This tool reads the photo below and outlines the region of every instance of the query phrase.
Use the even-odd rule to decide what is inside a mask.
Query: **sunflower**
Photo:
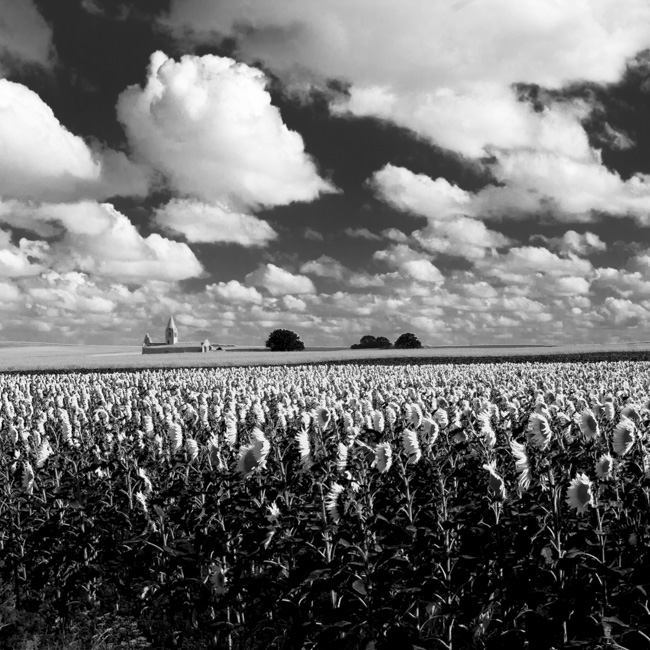
[[[422,410],[418,404],[407,404],[406,406],[407,418],[409,422],[414,429],[418,429],[422,423],[423,415]]]
[[[173,421],[170,416],[167,422],[167,426],[170,443],[173,453],[177,452],[182,446],[183,436],[181,426],[177,422]]]
[[[437,422],[431,418],[423,418],[422,429],[422,437],[425,447],[428,452],[431,452],[432,448],[436,441],[439,435],[439,427]]]
[[[375,448],[375,459],[373,464],[375,465],[380,473],[387,473],[392,465],[392,448],[388,442],[381,442]]]
[[[299,448],[301,466],[305,469],[309,469],[312,463],[310,443],[308,431],[306,429],[302,429],[296,436],[296,440],[298,444]]]
[[[491,423],[490,411],[484,411],[477,416],[477,421],[480,433],[484,439],[485,443],[490,447],[493,447],[496,443],[496,436]]]
[[[499,500],[504,501],[507,495],[503,478],[496,472],[496,461],[491,461],[483,465],[483,468],[489,472],[489,487]]]
[[[190,462],[196,459],[198,455],[198,445],[196,441],[192,438],[187,437],[185,443],[185,447],[188,457],[189,462]]]
[[[583,473],[579,473],[571,482],[567,491],[567,502],[571,508],[575,508],[578,514],[584,513],[587,507],[595,505],[591,488],[592,484],[588,477]]]
[[[536,446],[542,450],[546,449],[550,443],[552,436],[552,432],[547,417],[539,413],[534,413],[529,420],[527,431],[528,437]]]
[[[28,494],[33,494],[35,474],[31,465],[29,462],[25,462],[23,466],[22,475],[22,487],[24,491]]]
[[[339,441],[338,446],[337,458],[336,463],[337,469],[339,472],[343,472],[346,470],[348,462],[348,456],[349,450],[348,446]]]
[[[449,417],[447,412],[441,408],[438,408],[433,415],[434,418],[442,429],[446,428],[449,423]]]
[[[516,461],[516,468],[519,474],[518,482],[520,489],[525,490],[529,488],[532,478],[532,474],[528,457],[526,453],[524,445],[513,440],[511,443],[511,448]]]
[[[315,415],[315,419],[318,426],[322,431],[326,430],[329,425],[331,420],[331,416],[330,411],[324,407],[320,407],[316,409]]]
[[[142,509],[145,514],[148,514],[148,510],[147,497],[142,491],[137,491],[135,494],[135,498],[136,500],[140,505]]]
[[[613,468],[613,460],[611,454],[607,453],[602,455],[596,464],[595,470],[598,477],[602,479],[607,479],[611,477]]]
[[[280,510],[275,500],[271,505],[267,506],[267,516],[266,514],[267,519],[270,523],[275,524],[279,523]]]
[[[335,482],[328,493],[325,498],[325,507],[334,523],[336,523],[340,520],[339,503],[339,499],[344,489],[343,486]]]
[[[404,448],[408,456],[408,463],[416,463],[421,459],[422,455],[416,431],[405,429],[402,434],[402,440]]]
[[[243,477],[247,476],[255,469],[265,467],[268,454],[270,450],[270,443],[259,429],[254,429],[251,435],[253,440],[252,443],[241,448],[238,463],[238,470]]]
[[[628,417],[622,417],[614,431],[613,438],[613,446],[615,451],[619,456],[623,456],[629,452],[636,440],[635,427],[634,423]]]
[[[49,458],[53,452],[52,448],[47,438],[44,438],[38,446],[36,450],[36,466],[38,469],[42,468]]]
[[[592,411],[588,409],[584,409],[581,414],[578,423],[581,431],[584,436],[589,439],[593,439],[599,436],[600,433],[598,424]]]
[[[373,429],[379,433],[383,433],[385,426],[385,421],[383,413],[378,410],[373,411],[372,419]]]

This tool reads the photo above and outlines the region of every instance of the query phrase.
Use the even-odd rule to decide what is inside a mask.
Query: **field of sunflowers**
[[[47,648],[227,648],[232,650],[303,649],[625,648],[650,648],[650,362],[588,363],[514,363],[455,365],[343,365],[0,375],[0,647],[21,650]]]

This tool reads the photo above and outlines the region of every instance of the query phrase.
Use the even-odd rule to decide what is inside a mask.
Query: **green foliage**
[[[285,329],[277,329],[270,333],[264,345],[272,351],[300,351],[304,350],[304,344],[298,335],[293,331]]]

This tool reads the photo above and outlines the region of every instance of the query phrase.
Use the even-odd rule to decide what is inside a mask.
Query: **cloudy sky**
[[[169,314],[175,314],[181,339],[259,345],[277,326],[296,330],[308,345],[351,345],[366,333],[393,339],[407,330],[431,344],[618,342],[650,339],[650,1],[644,0],[203,0],[0,0],[0,340],[138,344],[146,331],[160,339]]]

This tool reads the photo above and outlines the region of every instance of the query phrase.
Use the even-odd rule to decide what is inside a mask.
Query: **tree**
[[[376,338],[372,335],[364,335],[360,340],[359,346],[363,348],[374,348],[376,345]]]
[[[285,329],[277,329],[270,333],[265,344],[272,351],[300,351],[304,350],[304,344],[298,335],[293,331]]]
[[[413,349],[422,347],[420,340],[412,333],[404,333],[399,336],[394,345],[395,348],[404,349]]]
[[[374,337],[373,335],[365,335],[361,337],[360,342],[351,346],[351,349],[366,349],[387,348],[391,348],[391,343],[387,338],[382,336],[378,337]]]

